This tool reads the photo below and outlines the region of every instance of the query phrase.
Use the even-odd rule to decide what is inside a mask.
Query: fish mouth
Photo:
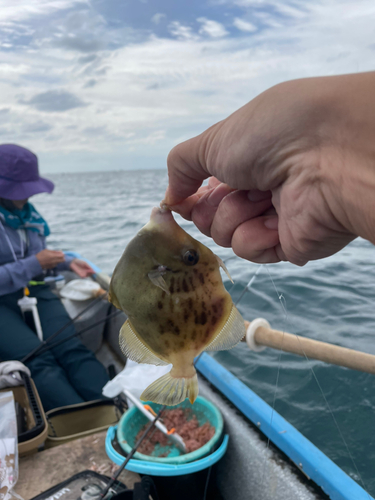
[[[150,219],[152,221],[157,224],[159,224],[174,221],[172,213],[169,209],[163,209],[159,207],[154,207],[151,212]]]

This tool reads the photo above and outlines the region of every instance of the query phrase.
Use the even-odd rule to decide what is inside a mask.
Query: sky
[[[227,116],[266,89],[280,82],[298,78],[375,70],[375,0],[113,0],[0,0],[0,143],[16,143],[29,148],[38,155],[42,172],[66,172],[75,171],[165,168],[168,153],[174,145],[200,133],[213,124]]]

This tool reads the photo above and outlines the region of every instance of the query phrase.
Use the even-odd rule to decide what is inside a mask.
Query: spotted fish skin
[[[212,251],[189,235],[175,222],[171,213],[160,209],[153,209],[150,221],[128,245],[114,271],[110,288],[110,299],[115,306],[121,309],[129,316],[120,334],[120,345],[129,358],[154,364],[173,364],[169,382],[178,386],[171,387],[172,395],[150,393],[157,402],[177,404],[175,400],[187,397],[195,398],[199,388],[186,388],[192,381],[196,374],[193,364],[195,357],[214,343],[216,337],[224,332],[229,319],[233,316],[233,302],[222,282],[219,261]],[[239,341],[244,333],[244,323],[238,312],[235,323],[236,339],[232,341],[233,345]],[[240,326],[241,333],[237,331]]]

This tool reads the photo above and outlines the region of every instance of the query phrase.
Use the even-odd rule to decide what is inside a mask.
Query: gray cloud
[[[51,112],[62,112],[66,111],[70,109],[87,106],[87,104],[72,93],[62,90],[51,90],[36,95],[27,101],[22,100],[18,101],[23,104],[27,104],[35,108],[40,111]]]
[[[110,68],[109,66],[106,66],[102,67],[102,68],[95,71],[95,74],[100,76],[104,76]]]
[[[91,136],[95,136],[106,135],[107,133],[107,128],[104,126],[100,126],[96,127],[88,127],[83,130],[83,132]]]
[[[40,121],[23,126],[23,132],[28,133],[34,133],[45,132],[49,131],[53,129],[53,126],[47,123]]]
[[[159,83],[155,83],[151,84],[147,86],[146,85],[146,90],[157,90],[162,87],[161,86]]]
[[[91,88],[93,87],[98,83],[97,80],[93,79],[91,79],[87,81],[83,86],[83,88]]]
[[[89,55],[80,57],[78,60],[79,63],[84,64],[90,63],[96,60],[99,57],[95,54],[91,54]]]
[[[74,35],[70,36],[66,36],[59,38],[53,42],[55,46],[66,49],[81,52],[91,53],[104,48],[104,44],[103,40],[86,38],[86,36],[81,36]]]

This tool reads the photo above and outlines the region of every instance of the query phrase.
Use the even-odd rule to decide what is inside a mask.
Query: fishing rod
[[[104,490],[101,494],[101,498],[105,499],[104,498],[112,486],[116,481],[121,473],[124,469],[129,461],[133,456],[143,441],[147,436],[150,431],[155,425],[155,424],[160,418],[162,413],[166,407],[166,405],[163,405],[155,417],[148,425],[144,432],[132,449],[129,454],[113,476],[111,478],[109,482]]]
[[[31,351],[25,356],[20,361],[25,364],[28,361],[33,358],[48,344],[55,338],[63,331],[77,320],[81,316],[107,295],[107,291],[96,298],[85,308],[73,318],[71,319],[64,325],[47,339],[42,341],[38,346]]]
[[[307,359],[314,359],[347,368],[372,374],[375,374],[375,355],[352,349],[347,348],[286,332],[272,329],[268,321],[262,318],[257,318],[250,322],[245,320],[246,334],[242,341],[247,343],[248,347],[253,351],[259,352],[267,347],[301,356]]]
[[[112,313],[108,315],[104,318],[95,322],[94,323],[75,333],[61,340],[49,345],[45,346],[43,350],[42,348],[36,355],[44,354],[46,352],[54,348],[75,337],[77,337],[97,326],[108,321],[108,320],[117,316],[123,312],[121,310],[117,310]]]

